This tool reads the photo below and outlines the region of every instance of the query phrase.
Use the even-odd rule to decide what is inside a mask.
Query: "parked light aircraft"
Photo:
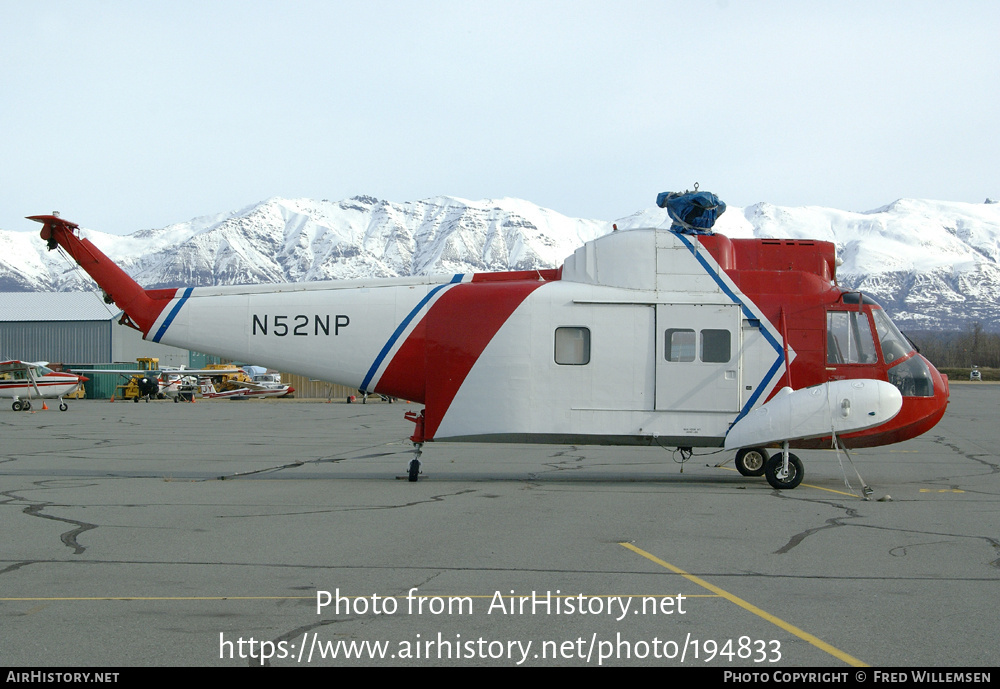
[[[179,368],[175,369],[171,368],[163,369],[154,366],[145,368],[119,369],[73,369],[77,372],[85,371],[92,375],[119,375],[129,383],[119,387],[126,389],[121,399],[130,399],[137,403],[142,399],[148,401],[155,397],[169,397],[177,401],[197,392],[199,380],[197,376],[204,371]]]
[[[231,399],[272,398],[286,396],[295,392],[295,388],[281,382],[280,374],[274,373],[265,373],[252,376],[252,380],[233,382],[223,389],[219,391],[214,383],[210,381],[202,384],[201,388],[203,396],[210,398],[226,398]]]
[[[835,248],[831,242],[769,239],[731,239],[719,234],[652,229],[613,232],[580,246],[558,269],[292,284],[144,290],[86,239],[77,236],[78,225],[51,215],[34,216],[50,249],[61,245],[125,312],[121,321],[141,331],[146,339],[261,364],[424,404],[423,410],[406,414],[416,425],[409,480],[418,480],[421,450],[425,441],[472,441],[658,445],[690,453],[694,447],[738,450],[736,466],[745,475],[764,475],[775,488],[793,488],[803,479],[802,463],[788,448],[865,447],[899,442],[926,432],[940,420],[948,403],[948,380],[917,352],[872,298],[837,286]]]
[[[202,369],[170,368],[104,369],[87,369],[87,373],[120,375],[134,382],[136,391],[130,398],[135,402],[145,399],[170,397],[175,402],[191,400],[197,392],[208,398],[233,398],[238,399],[280,397],[294,392],[294,388],[280,382],[280,374],[264,374],[251,378],[240,368],[233,366]],[[234,381],[225,379],[238,373],[240,378]]]
[[[26,362],[14,360],[0,363],[0,397],[13,398],[12,409],[16,411],[30,411],[32,398],[58,398],[60,411],[66,411],[69,407],[62,398],[77,391],[88,378],[82,376],[64,372],[57,372],[47,367],[45,362]]]

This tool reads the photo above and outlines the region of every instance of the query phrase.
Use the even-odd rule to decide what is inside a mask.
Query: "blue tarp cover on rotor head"
[[[726,204],[719,199],[715,194],[708,192],[661,192],[657,197],[657,207],[666,208],[673,222],[670,229],[676,232],[691,234],[712,234],[712,228],[717,219],[726,209]]]

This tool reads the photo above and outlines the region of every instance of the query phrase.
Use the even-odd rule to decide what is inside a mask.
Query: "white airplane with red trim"
[[[406,413],[416,424],[409,480],[418,480],[422,445],[429,441],[460,441],[646,445],[680,449],[688,457],[695,447],[736,450],[736,466],[743,475],[764,475],[775,488],[794,488],[803,478],[802,463],[788,448],[863,447],[899,442],[928,431],[942,416],[948,403],[948,382],[899,332],[875,300],[837,286],[835,245],[824,241],[733,239],[698,228],[697,212],[681,218],[667,205],[676,224],[670,229],[619,230],[584,244],[557,269],[407,278],[144,290],[90,242],[77,236],[78,226],[55,215],[34,216],[50,249],[61,246],[124,311],[123,322],[140,330],[145,339],[245,361],[423,404],[423,411]]]
[[[66,411],[68,407],[63,397],[76,392],[88,378],[84,376],[63,372],[58,372],[48,368],[44,362],[25,362],[17,360],[0,362],[0,398],[13,398],[12,409],[16,411],[31,411],[33,399],[55,398],[59,400],[59,410]]]

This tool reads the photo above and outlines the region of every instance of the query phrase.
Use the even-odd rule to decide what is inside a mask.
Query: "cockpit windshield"
[[[915,350],[910,343],[900,332],[888,316],[880,309],[871,309],[884,359],[887,365]]]
[[[890,367],[887,373],[889,382],[898,388],[904,397],[929,397],[934,395],[934,383],[928,366],[922,357],[916,356]],[[893,364],[914,351],[914,347],[899,331],[882,309],[871,309],[884,359],[887,364]]]

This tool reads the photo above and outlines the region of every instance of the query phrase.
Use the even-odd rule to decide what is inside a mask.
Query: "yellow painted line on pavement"
[[[25,601],[155,601],[159,600],[168,601],[201,601],[212,600],[219,601],[242,600],[290,600],[315,599],[315,596],[190,596],[178,597],[162,596],[158,597],[150,596],[98,596],[94,597],[0,597],[0,601],[6,602]]]
[[[859,667],[868,667],[869,665],[789,623],[782,620],[736,596],[696,576],[690,574],[641,549],[630,543],[621,541],[620,545],[657,564],[720,596],[815,646],[852,666]]]
[[[838,494],[854,497],[859,497],[857,494],[823,487],[812,484],[805,483],[801,483],[800,486],[808,487]],[[720,466],[720,468],[730,471],[737,472],[735,468]]]
[[[98,596],[94,597],[0,597],[0,602],[61,602],[84,601],[225,601],[248,600],[315,600],[317,596],[157,596]],[[675,595],[655,594],[583,594],[588,598],[673,598]],[[479,594],[471,595],[449,594],[441,594],[433,596],[418,596],[451,599],[462,598],[481,599],[495,599],[497,594]],[[716,598],[718,594],[685,594],[685,598]],[[499,596],[504,599],[517,599],[530,594],[510,594]],[[552,598],[575,598],[580,594],[553,594]],[[371,596],[347,595],[341,597],[349,599],[369,598]],[[393,596],[381,596],[381,598],[392,598],[405,600],[407,596],[402,594]]]
[[[825,491],[837,494],[849,496],[859,498],[858,494],[832,489],[823,487],[812,484],[802,483],[800,487],[804,486]]]

